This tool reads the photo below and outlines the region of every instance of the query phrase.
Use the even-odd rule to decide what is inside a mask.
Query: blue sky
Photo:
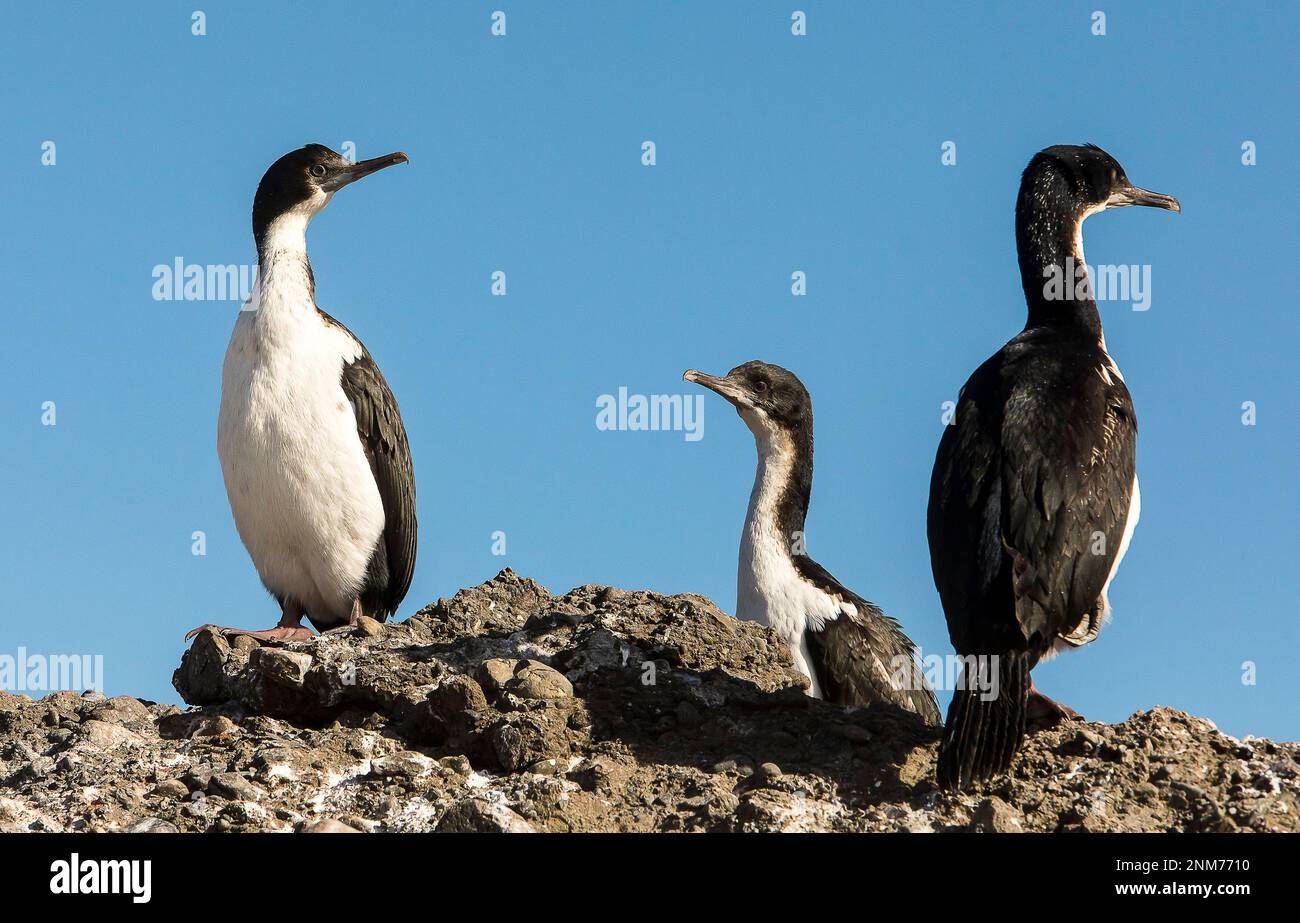
[[[1116,617],[1097,643],[1036,671],[1039,687],[1095,719],[1114,721],[1159,703],[1208,716],[1230,733],[1298,738],[1296,372],[1296,6],[1106,3],[1106,36],[1091,34],[1093,4],[603,3],[497,2],[405,5],[205,3],[207,35],[191,35],[191,3],[10,8],[0,63],[6,276],[0,547],[7,593],[0,652],[103,654],[106,690],[176,702],[170,681],[186,629],[205,622],[267,628],[278,617],[234,531],[214,447],[221,365],[238,302],[154,300],[155,265],[251,263],[250,200],[263,170],[282,153],[313,140],[366,157],[403,149],[412,160],[342,192],[309,232],[319,303],[365,340],[399,397],[415,454],[421,531],[416,577],[400,617],[510,566],[559,592],[585,582],[710,595],[728,612],[734,607],[736,547],[755,465],[752,438],[731,410],[709,394],[699,442],[679,432],[607,432],[594,425],[601,393],[695,394],[679,377],[688,366],[718,373],[753,357],[790,367],[807,383],[816,409],[817,469],[807,533],[809,552],[848,585],[894,614],[928,654],[951,650],[928,564],[924,509],[943,402],[1024,323],[1011,220],[1019,173],[1035,150],[1054,143],[1097,142],[1119,159],[1135,183],[1181,197],[1183,214],[1136,208],[1091,218],[1085,236],[1090,262],[1150,266],[1150,310],[1102,304],[1106,336],[1138,406],[1143,518],[1111,594]],[[807,36],[790,35],[790,9],[808,12]],[[491,10],[507,11],[507,35],[489,35]],[[807,295],[790,294],[793,271],[807,273]],[[940,164],[943,142],[957,143],[957,165]],[[506,272],[507,296],[489,292],[495,270]],[[1242,402],[1256,402],[1256,426],[1242,425]],[[193,531],[206,532],[206,555],[191,554]],[[44,402],[55,402],[57,425],[41,425]],[[641,165],[645,140],[656,143],[656,165]],[[506,532],[507,555],[491,554],[496,530]],[[1257,164],[1242,165],[1243,142],[1256,143]],[[53,140],[57,163],[42,165],[42,142]]]

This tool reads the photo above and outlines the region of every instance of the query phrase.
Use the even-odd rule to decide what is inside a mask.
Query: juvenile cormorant
[[[813,416],[810,396],[799,379],[785,368],[751,360],[720,378],[689,369],[683,378],[714,391],[733,404],[756,439],[758,468],[742,534],[738,572],[737,617],[770,625],[787,645],[794,663],[810,680],[809,695],[847,706],[887,702],[918,714],[927,724],[938,725],[942,719],[933,693],[918,667],[916,649],[899,625],[873,604],[849,590],[806,554],[803,531],[810,497],[813,469]]]

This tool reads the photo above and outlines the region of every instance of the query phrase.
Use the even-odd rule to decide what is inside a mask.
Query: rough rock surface
[[[1014,776],[961,795],[937,792],[932,782],[938,733],[897,709],[845,710],[804,696],[803,682],[768,629],[726,617],[706,599],[584,585],[559,598],[507,569],[491,581],[425,608],[403,624],[370,622],[303,643],[267,645],[205,632],[196,639],[173,679],[190,710],[119,697],[58,692],[38,700],[0,693],[0,831],[124,830],[445,831],[972,831],[1300,830],[1300,745],[1224,736],[1207,721],[1163,708],[1137,714],[1118,726],[1073,721],[1032,735],[1016,762]]]

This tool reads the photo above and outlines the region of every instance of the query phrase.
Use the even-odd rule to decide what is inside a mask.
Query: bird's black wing
[[[358,432],[380,495],[385,516],[384,531],[372,557],[361,596],[365,612],[383,620],[395,612],[408,591],[413,574],[417,545],[417,524],[413,467],[408,440],[396,401],[384,377],[367,350],[362,345],[360,357],[351,362],[345,362],[340,383],[354,410]],[[342,327],[337,321],[325,315],[327,321]]]
[[[1068,358],[1054,400],[1012,403],[1003,423],[1002,479],[1004,487],[1002,532],[1016,601],[1015,616],[1027,638],[1039,635],[1049,646],[1059,637],[1092,637],[1100,627],[1099,600],[1122,543],[1133,497],[1137,427],[1131,397],[1117,371],[1107,371],[1108,357],[1101,356]]]
[[[933,575],[947,619],[951,641],[958,653],[989,652],[1025,647],[1012,617],[1013,599],[1001,541],[1002,497],[1000,432],[1004,394],[995,356],[974,372],[958,398],[954,420],[943,430],[932,474],[927,527]]]
[[[820,630],[807,629],[805,635],[812,657],[812,664],[826,699],[840,704],[865,706],[877,702],[889,702],[916,713],[930,726],[942,723],[937,700],[919,668],[915,646],[895,620],[886,615],[876,606],[846,588],[819,564],[805,555],[794,555],[795,565],[801,576],[838,601],[849,604],[855,611],[824,623]]]
[[[1018,338],[978,369],[961,393],[954,421],[942,437],[932,480],[928,528],[935,581],[942,598],[954,646],[960,654],[1028,650],[1036,660],[1060,637],[1075,634],[1092,618],[1121,542],[1132,498],[1137,426],[1130,397],[1118,372],[1102,371],[1110,362],[1101,348],[1073,348]]]

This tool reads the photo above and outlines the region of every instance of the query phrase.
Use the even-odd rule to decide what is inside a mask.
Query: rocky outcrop
[[[897,708],[846,710],[804,696],[804,682],[768,629],[726,617],[706,599],[585,585],[559,597],[507,570],[491,581],[425,608],[403,624],[369,622],[302,643],[270,645],[203,632],[173,676],[189,710],[120,697],[58,693],[36,700],[0,693],[0,830],[548,831],[807,831],[1300,830],[1300,745],[1223,736],[1208,721],[1158,707],[1118,725],[1069,722],[1029,737],[1011,776],[965,794],[938,793],[932,781],[938,733]]]

